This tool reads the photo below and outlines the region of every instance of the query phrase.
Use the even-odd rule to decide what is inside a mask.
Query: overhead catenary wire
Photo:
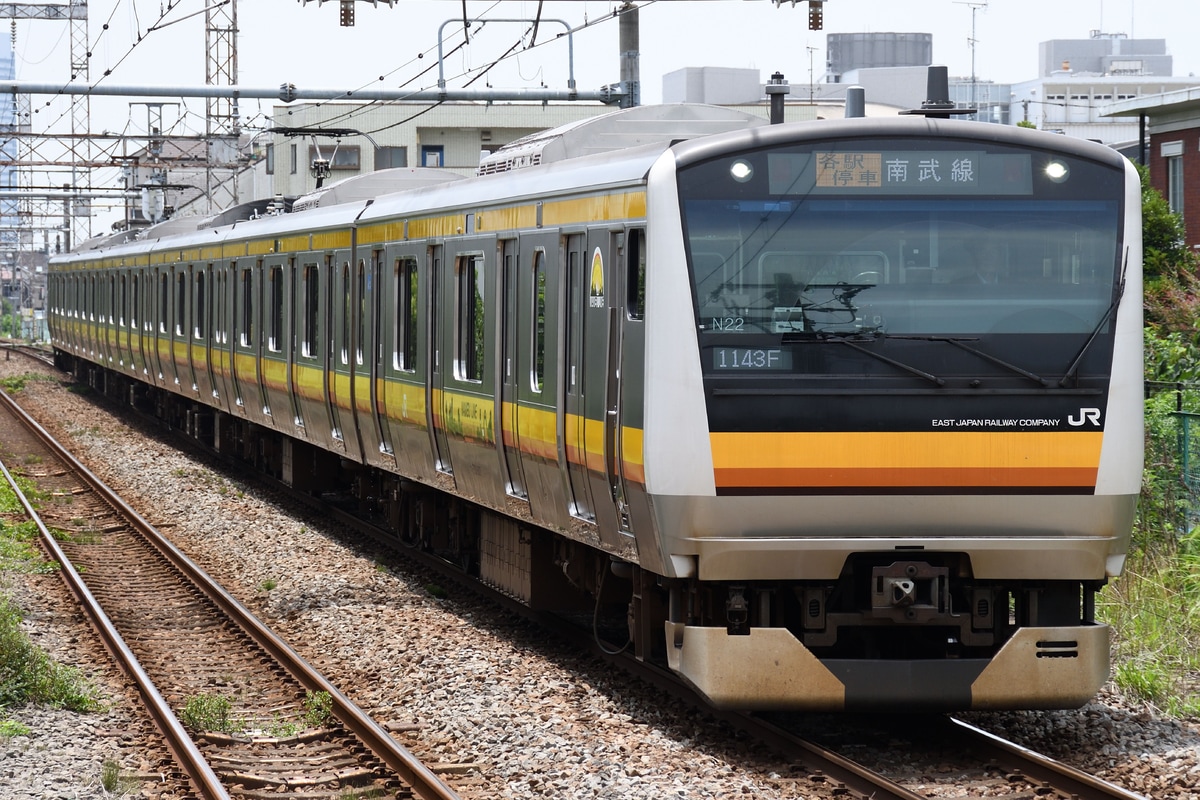
[[[550,39],[540,42],[535,41],[537,26],[541,20],[539,3],[538,17],[532,23],[503,54],[483,67],[468,69],[450,77],[451,82],[470,77],[465,85],[469,86],[501,62],[520,55],[525,52],[553,44],[558,39]],[[400,99],[374,100],[326,120],[323,124],[329,124],[346,120],[351,120],[378,105],[406,102],[405,97]],[[583,24],[569,29],[563,35],[570,35],[615,20],[628,9],[621,7],[604,16],[592,19],[585,18]],[[399,126],[441,104],[438,103],[412,117],[373,130],[369,133],[375,133]],[[415,76],[399,86],[406,86],[418,77],[429,72],[436,64],[431,64]],[[469,36],[443,56],[450,55],[460,50],[469,43]],[[475,21],[481,24],[473,31],[476,37],[489,20],[480,18]],[[419,93],[433,90],[433,86],[428,86],[423,89],[414,89],[411,98],[416,99]],[[656,4],[658,0],[649,1],[632,7],[639,10]],[[520,47],[526,34],[531,34],[530,43],[523,48]],[[357,91],[351,90],[344,95],[344,99],[352,99]],[[430,47],[417,56],[418,60],[436,48]],[[499,4],[493,3],[488,12]],[[358,89],[357,93],[361,94],[363,89]],[[293,115],[293,111],[289,109],[288,114]],[[313,107],[321,107],[322,103]],[[413,59],[406,63],[412,63]]]

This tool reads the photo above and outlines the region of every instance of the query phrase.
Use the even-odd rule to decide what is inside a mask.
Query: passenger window
[[[269,270],[269,290],[270,308],[268,346],[272,352],[283,352],[283,324],[284,302],[283,270],[281,266],[271,266]]]
[[[241,292],[242,298],[241,308],[242,314],[242,323],[239,335],[241,346],[249,348],[254,345],[253,318],[254,311],[253,296],[253,271],[248,268],[242,270]]]
[[[176,306],[175,335],[180,336],[184,335],[187,306],[186,302],[187,284],[187,277],[185,273],[181,272],[176,277],[176,286],[177,290],[176,299]]]
[[[302,354],[306,357],[316,357],[319,353],[319,288],[320,274],[318,264],[309,264],[304,266],[303,278],[304,288],[302,347]]]
[[[645,246],[645,231],[641,229],[633,229],[628,232],[626,248],[626,305],[628,317],[634,320],[644,320],[646,267]]]
[[[482,382],[484,363],[484,301],[485,279],[482,255],[459,257],[456,273],[457,283],[456,311],[458,316],[455,328],[457,336],[455,370],[457,379],[475,382]]]
[[[534,253],[533,276],[533,293],[532,304],[533,312],[531,375],[531,389],[536,393],[542,393],[545,375],[546,327],[546,284],[545,251],[539,250]]]
[[[395,368],[410,372],[415,371],[417,358],[418,290],[417,260],[410,258],[395,260],[394,277],[396,287],[395,310],[395,341],[394,364]]]

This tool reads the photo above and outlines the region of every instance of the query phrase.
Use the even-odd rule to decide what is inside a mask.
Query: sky
[[[1189,0],[826,0],[823,31],[808,31],[808,3],[775,5],[771,0],[657,0],[640,8],[639,50],[643,104],[662,102],[662,75],[686,67],[713,66],[757,69],[764,80],[776,71],[784,73],[796,96],[824,74],[826,33],[920,32],[933,34],[933,62],[947,65],[951,74],[1012,83],[1036,77],[1039,42],[1059,38],[1087,38],[1092,30],[1166,40],[1177,75],[1200,74],[1200,2]],[[442,70],[448,87],[480,89],[565,89],[572,68],[579,90],[595,90],[620,80],[617,4],[582,0],[545,3],[535,47],[531,47],[527,21],[539,13],[536,1],[467,2],[471,18],[493,20],[463,43],[461,3],[436,0],[357,2],[355,27],[340,27],[337,0],[238,0],[238,83],[250,87],[276,87],[285,82],[307,89],[436,88],[439,35],[446,56]],[[204,85],[204,0],[93,0],[89,4],[90,80],[125,86]],[[69,75],[69,36],[64,22],[17,21],[14,31],[18,80],[66,83]],[[92,130],[146,130],[145,99],[94,97],[91,102]],[[204,100],[191,99],[163,110],[168,132],[195,133],[204,131]],[[68,130],[70,118],[64,98],[37,97],[34,101],[34,131]],[[243,100],[240,107],[243,123],[250,128],[265,126],[274,102]],[[572,27],[573,60],[559,32]],[[484,78],[476,72],[499,58],[516,45]]]
[[[276,89],[285,82],[309,90],[434,89],[441,73],[449,89],[566,90],[571,73],[578,91],[596,91],[620,80],[618,4],[596,0],[547,0],[540,10],[541,24],[533,39],[530,21],[540,13],[535,0],[391,0],[355,3],[356,26],[340,27],[338,0],[237,0],[238,84],[244,87]],[[1165,41],[1177,76],[1200,75],[1200,2],[1196,0],[825,0],[823,31],[809,31],[807,0],[662,0],[640,3],[638,37],[642,104],[662,102],[662,75],[688,67],[755,68],[765,82],[774,72],[784,73],[793,97],[803,98],[808,83],[823,81],[827,33],[895,32],[932,34],[934,64],[946,64],[951,75],[1008,83],[1037,78],[1039,42],[1055,39],[1086,39],[1092,31]],[[88,0],[89,82],[119,86],[203,86],[205,82],[205,4],[223,0]],[[161,103],[162,130],[166,135],[202,135],[205,131],[205,99],[93,96],[90,100],[90,131],[145,136],[150,118],[147,103]],[[18,79],[61,86],[70,82],[70,37],[66,21],[21,20],[10,27]],[[62,95],[38,95],[31,100],[33,133],[68,133],[72,127],[69,99]],[[248,133],[289,122],[278,101],[243,99],[238,103],[242,129]],[[95,200],[93,230],[98,231],[122,214],[119,200]],[[116,188],[121,172],[115,166],[91,173],[90,186]],[[59,167],[45,178],[52,185],[74,181],[69,171]],[[472,23],[465,43],[462,20],[464,1]],[[38,151],[52,161],[55,140]],[[445,59],[438,69],[439,40]],[[70,160],[64,144],[59,159]]]

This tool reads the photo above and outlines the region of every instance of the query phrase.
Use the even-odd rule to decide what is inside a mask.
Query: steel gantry
[[[39,4],[27,3],[0,3],[0,17],[14,20],[37,20],[64,21],[68,24],[70,45],[69,62],[70,81],[85,86],[89,84],[89,55],[87,26],[88,12],[87,0],[68,0],[64,3]],[[90,131],[90,97],[86,94],[76,94],[71,97],[70,114],[71,136],[68,140],[68,160],[72,162],[70,186],[76,189],[90,189],[91,171],[83,166],[92,161],[90,140],[80,136]],[[74,239],[79,242],[91,236],[91,204],[85,196],[74,199],[64,199],[64,216],[69,219]],[[33,155],[33,146],[23,140],[22,120],[29,116],[16,118],[16,129],[12,131],[20,156]],[[30,171],[25,167],[18,167],[18,180],[21,185],[31,181]],[[29,111],[26,97],[25,108],[17,101],[17,114]],[[29,210],[22,207],[19,216]]]

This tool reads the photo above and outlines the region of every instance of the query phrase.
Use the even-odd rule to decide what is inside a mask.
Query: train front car
[[[671,601],[665,642],[671,667],[720,707],[925,710],[1077,707],[1091,699],[1108,676],[1109,629],[1095,620],[1095,593],[1122,568],[1135,510],[1143,458],[1140,195],[1134,168],[1109,148],[1060,136],[968,122],[902,118],[778,126],[676,145],[650,172],[648,187],[647,351],[644,464]]]

